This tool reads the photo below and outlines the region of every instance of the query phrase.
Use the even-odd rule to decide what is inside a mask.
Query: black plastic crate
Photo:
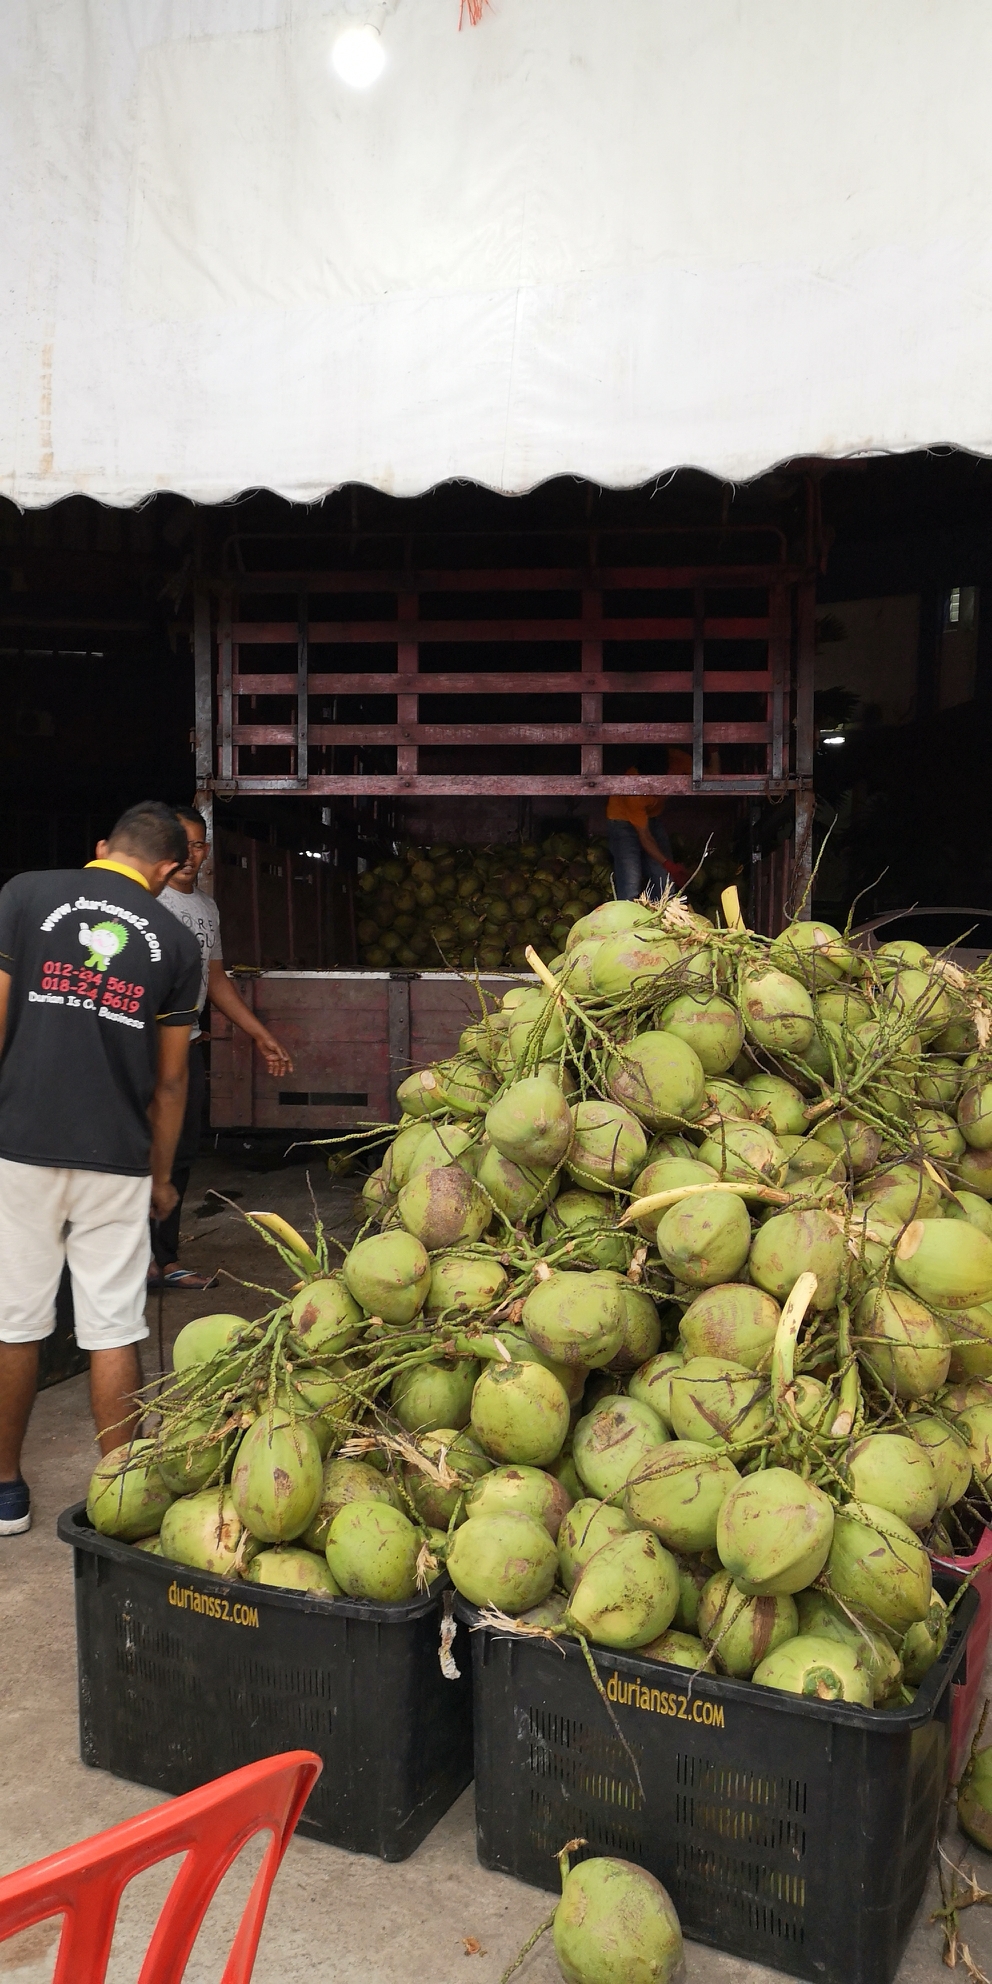
[[[644,1795],[577,1646],[516,1636],[479,1624],[479,1613],[459,1599],[456,1612],[472,1629],[478,1853],[484,1867],[554,1891],[558,1884],[557,1852],[569,1839],[584,1838],[589,1854],[614,1854],[645,1866],[669,1889],[687,1937],[820,1984],[891,1984],[924,1890],[948,1776],[952,1683],[978,1603],[971,1591],[957,1609],[945,1652],[907,1708],[882,1712],[822,1703],[599,1649],[593,1655],[620,1726],[637,1759]]]
[[[298,1829],[327,1843],[394,1862],[410,1855],[472,1779],[472,1696],[464,1631],[461,1680],[445,1680],[438,1659],[442,1598],[436,1593],[398,1606],[335,1598],[333,1603],[192,1571],[98,1535],[79,1504],[59,1517],[58,1534],[74,1551],[81,1754],[84,1762],[168,1793],[182,1793],[247,1763],[287,1749],[308,1748],[325,1763]]]

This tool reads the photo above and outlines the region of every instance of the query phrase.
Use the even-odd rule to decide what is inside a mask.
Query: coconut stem
[[[506,1984],[519,1968],[530,1952],[549,1929],[553,1928],[557,1907],[552,1913],[535,1931],[521,1949],[504,1972],[500,1980],[500,1984]]]
[[[804,1271],[797,1279],[787,1299],[777,1326],[771,1365],[771,1398],[777,1424],[782,1432],[789,1430],[789,1416],[785,1401],[795,1378],[795,1351],[798,1334],[818,1285],[817,1276],[810,1271]]]

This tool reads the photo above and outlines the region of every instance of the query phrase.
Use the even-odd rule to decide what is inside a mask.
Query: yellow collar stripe
[[[89,869],[98,869],[109,870],[121,874],[135,882],[148,892],[149,886],[144,876],[134,868],[124,863],[110,859],[96,859],[84,865]]]

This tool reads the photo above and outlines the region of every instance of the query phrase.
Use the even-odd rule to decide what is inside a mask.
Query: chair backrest
[[[57,1914],[65,1917],[52,1984],[104,1984],[121,1896],[128,1883],[143,1870],[182,1851],[186,1855],[173,1881],[145,1955],[138,1984],[179,1984],[207,1909],[222,1878],[247,1842],[263,1829],[272,1835],[253,1883],[223,1975],[222,1984],[249,1984],[272,1883],[323,1762],[312,1752],[293,1751],[251,1764],[0,1880],[0,1941]]]

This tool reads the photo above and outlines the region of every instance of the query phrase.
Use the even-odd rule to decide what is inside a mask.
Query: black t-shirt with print
[[[157,1078],[157,1025],[195,1026],[200,982],[200,951],[195,939],[139,882],[109,868],[93,867],[83,870],[24,872],[0,890],[0,968],[11,976],[5,1045],[0,1067],[0,1157],[48,1167],[82,1169],[138,1176],[148,1172],[151,1134],[147,1111]]]

